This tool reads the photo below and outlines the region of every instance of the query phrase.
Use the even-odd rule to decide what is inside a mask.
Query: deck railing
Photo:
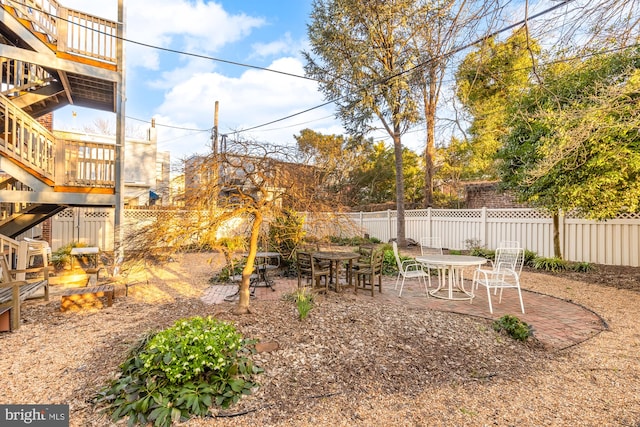
[[[7,0],[0,0],[0,4],[10,6],[15,11],[19,18],[31,21],[34,31],[44,34],[50,43],[55,44],[59,52],[72,53],[114,64],[117,64],[116,52],[117,26],[116,22],[64,7],[52,0],[23,0],[19,1]]]
[[[39,123],[19,108],[4,96],[0,94],[0,154],[12,159],[40,177],[50,180],[54,185],[64,186],[115,188],[115,145],[111,143],[70,140],[56,140],[55,136]]]
[[[19,108],[4,96],[0,94],[0,151],[6,156],[25,166],[45,178],[54,181],[54,136],[43,126]]]
[[[66,186],[115,188],[115,147],[114,143],[91,142],[75,140],[56,140],[59,147],[56,161],[60,168],[56,174],[57,184]]]

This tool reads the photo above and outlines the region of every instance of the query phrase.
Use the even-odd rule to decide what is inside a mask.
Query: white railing
[[[0,152],[5,156],[11,158],[28,169],[49,180],[56,185],[110,188],[115,188],[115,144],[109,143],[58,139],[43,126],[19,108],[4,96],[0,94]]]
[[[58,41],[58,49],[65,52],[69,52],[101,60],[112,63],[116,63],[116,54],[117,26],[115,22],[70,9],[61,9],[60,13],[59,28],[60,37]]]
[[[444,246],[450,249],[465,249],[472,242],[494,250],[500,241],[518,240],[525,249],[536,252],[540,256],[553,257],[553,226],[551,217],[532,209],[486,209],[462,210],[431,209],[406,211],[406,236],[417,241],[424,236],[440,236]],[[560,217],[560,233],[563,257],[570,261],[613,265],[640,266],[640,215],[628,215],[614,220],[598,221]],[[54,249],[73,241],[84,241],[99,246],[105,250],[113,250],[113,209],[76,208],[65,210],[54,217],[52,245]],[[318,219],[309,222],[309,233],[318,237],[331,236],[350,237],[367,234],[384,242],[396,237],[396,221],[395,210],[369,213],[331,214],[323,227]],[[160,210],[137,210],[125,210],[125,225],[152,222],[164,213]],[[238,228],[228,228],[229,235],[237,235],[242,227]]]
[[[56,160],[59,170],[56,170],[56,180],[59,185],[71,186],[115,188],[115,145],[111,143],[58,139],[56,143],[58,147]]]
[[[52,0],[23,0],[19,1],[7,0],[0,0],[0,3],[9,6],[14,9],[18,18],[30,20],[34,31],[44,34],[50,43],[55,44],[59,52],[73,53],[87,57],[115,64],[117,60],[116,49],[117,23],[112,21],[71,9],[63,7],[58,3]]]
[[[44,177],[53,180],[54,174],[54,137],[47,129],[19,108],[4,96],[0,94],[0,150],[6,156],[11,158],[33,170]]]

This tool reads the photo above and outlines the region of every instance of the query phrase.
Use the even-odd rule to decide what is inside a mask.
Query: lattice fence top
[[[131,210],[127,209],[124,211],[124,215],[127,220],[140,220],[155,219],[164,212],[156,210],[145,210],[135,209]]]
[[[112,214],[108,211],[88,211],[84,213],[85,217],[90,218],[109,218]]]
[[[442,210],[432,210],[431,213],[432,218],[460,218],[464,219],[473,218],[482,218],[482,210],[460,210],[444,209]]]
[[[501,209],[499,210],[487,210],[487,218],[496,219],[548,219],[552,217],[549,214],[545,212],[529,209],[513,209],[505,210]]]
[[[72,209],[66,209],[56,214],[56,216],[54,217],[62,219],[63,218],[73,218],[74,216],[74,210]]]

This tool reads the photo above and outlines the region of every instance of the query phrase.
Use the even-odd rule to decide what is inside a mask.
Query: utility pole
[[[215,100],[214,122],[213,132],[212,139],[212,152],[215,157],[218,153],[218,129],[219,107],[219,102]]]
[[[116,134],[115,157],[115,204],[114,227],[114,251],[118,251],[113,258],[116,259],[120,256],[123,256],[124,224],[124,177],[125,137],[125,67],[124,50],[125,22],[124,0],[118,0],[118,16],[116,46],[117,65],[119,80],[117,84],[116,105]]]

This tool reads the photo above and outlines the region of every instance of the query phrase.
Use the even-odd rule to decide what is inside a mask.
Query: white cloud
[[[250,16],[246,14],[230,14],[218,3],[212,2],[180,0],[138,0],[125,2],[126,21],[125,38],[134,42],[194,53],[207,54],[214,53],[227,44],[238,41],[250,34],[253,30],[267,24],[263,18]],[[159,52],[136,43],[127,43],[127,67],[140,67],[156,70],[159,66]],[[116,0],[106,1],[69,0],[64,2],[65,6],[112,20],[117,20],[117,4]]]
[[[197,123],[199,128],[213,127],[214,102],[219,100],[219,111],[220,133],[229,133],[270,122],[308,109],[324,102],[315,82],[261,70],[247,70],[237,78],[228,77],[217,73],[184,73],[188,78],[172,87],[166,94],[164,101],[156,110],[159,115],[172,118],[175,123]],[[279,143],[290,143],[294,141],[293,136],[306,127],[317,129],[331,129],[333,133],[343,133],[332,117],[334,107],[328,106],[321,109],[316,110],[242,134],[243,137]],[[299,60],[292,58],[283,58],[273,62],[269,68],[303,76],[303,68]]]
[[[188,129],[210,129],[213,125],[214,103],[220,101],[220,133],[228,133],[266,123],[306,110],[324,102],[315,82],[262,70],[238,68],[236,76],[225,76],[215,61],[158,50],[133,43],[126,43],[127,84],[127,114],[143,118],[154,117],[158,126],[158,150],[171,150],[174,160],[210,149],[210,132],[194,132]],[[260,59],[273,58],[269,68],[303,76],[305,72],[298,53],[306,46],[304,39],[296,40],[286,28],[274,36],[275,41],[263,40],[249,47],[240,43],[255,30],[267,25],[266,19],[241,13],[233,14],[226,12],[221,4],[199,0],[124,0],[127,16],[126,40],[193,53],[216,56],[215,52],[231,44],[247,50],[245,55]],[[331,105],[244,133],[241,137],[283,144],[295,142],[293,135],[308,127],[319,132],[341,134],[342,129],[333,118],[334,108]],[[64,0],[65,6],[106,18],[116,20],[117,1]],[[63,127],[75,127],[81,119],[89,119],[88,111],[72,121],[70,113],[63,109],[56,117],[56,122]],[[154,105],[149,100],[161,98],[161,102]]]
[[[300,51],[304,48],[305,44],[303,41],[294,41],[290,33],[286,32],[280,39],[266,43],[254,43],[251,47],[253,52],[250,58],[254,58],[273,57],[279,55],[285,55],[298,56]]]

